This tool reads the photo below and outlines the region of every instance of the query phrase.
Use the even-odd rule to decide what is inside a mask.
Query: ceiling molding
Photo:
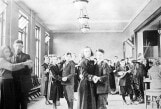
[[[137,11],[135,15],[131,18],[129,23],[128,23],[126,27],[125,25],[125,28],[123,30],[124,32],[135,19],[146,7],[151,1],[152,0],[149,0],[145,2]]]

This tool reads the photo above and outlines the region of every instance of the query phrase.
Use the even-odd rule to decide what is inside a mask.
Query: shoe
[[[130,102],[128,104],[130,105],[134,104],[134,103],[131,99]]]
[[[125,101],[122,102],[127,105],[129,104]]]
[[[48,103],[49,105],[53,105],[52,104],[49,100]]]
[[[138,101],[134,101],[133,103],[134,105],[138,105],[140,103]]]
[[[60,101],[56,101],[56,106],[60,106]]]
[[[48,101],[45,101],[45,104],[48,105],[49,105]]]

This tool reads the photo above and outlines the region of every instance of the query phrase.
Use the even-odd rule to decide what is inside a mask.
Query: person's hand
[[[27,60],[27,61],[23,63],[25,65],[29,67],[30,68],[34,67],[33,66],[33,61],[31,60]]]
[[[83,78],[83,75],[81,74],[80,73],[79,77],[82,81]]]
[[[46,69],[46,72],[49,72],[49,69]]]
[[[63,81],[67,81],[67,77],[63,77],[62,80]]]
[[[94,83],[97,83],[100,78],[97,76],[93,76],[92,80],[93,80]]]

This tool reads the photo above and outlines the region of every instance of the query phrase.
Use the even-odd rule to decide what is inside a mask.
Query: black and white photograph
[[[161,109],[161,0],[0,0],[0,109]]]

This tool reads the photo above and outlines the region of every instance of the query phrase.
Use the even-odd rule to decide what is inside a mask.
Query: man
[[[105,62],[104,61],[104,50],[100,49],[99,48],[96,52],[97,63],[96,66],[96,73],[95,73],[98,79],[97,80],[96,87],[97,101],[96,99],[97,103],[97,109],[107,109],[106,105],[108,104],[107,99],[110,85],[109,83],[109,79],[110,69],[107,63]]]
[[[32,71],[32,64],[31,66],[27,66],[24,68],[18,71],[13,72],[13,77],[15,86],[16,102],[16,109],[27,109],[27,98],[28,92],[32,87],[31,75]],[[13,59],[14,63],[18,63],[28,61],[26,60],[30,60],[30,56],[29,55],[22,52],[23,45],[23,41],[21,40],[15,40],[14,45],[13,43],[14,50],[14,54]]]
[[[64,90],[64,95],[68,105],[68,109],[73,109],[73,105],[74,93],[74,81],[75,69],[75,65],[73,61],[72,60],[72,54],[70,53],[66,53],[65,56],[65,60],[66,60],[64,64],[63,65],[62,79],[62,83]]]
[[[115,75],[115,83],[116,89],[114,93],[112,94],[118,94],[119,92],[119,81],[117,73],[120,66],[120,63],[117,55],[116,57],[115,55],[114,60],[114,66],[115,70],[113,71]]]
[[[44,56],[44,63],[40,66],[42,66],[42,83],[41,86],[42,84],[41,92],[43,96],[44,94],[46,101],[45,99],[45,103],[46,105],[51,104],[47,97],[48,88],[49,76],[49,70],[51,65],[50,64],[50,58],[48,56]]]
[[[133,102],[133,96],[132,81],[132,77],[131,70],[129,66],[125,64],[125,59],[122,59],[120,62],[120,67],[118,71],[119,76],[120,75],[119,79],[120,77],[119,82],[120,89],[120,93],[122,96],[123,102],[126,104],[128,104],[126,100],[125,98],[128,94],[130,98],[130,103],[129,104],[132,104]]]

